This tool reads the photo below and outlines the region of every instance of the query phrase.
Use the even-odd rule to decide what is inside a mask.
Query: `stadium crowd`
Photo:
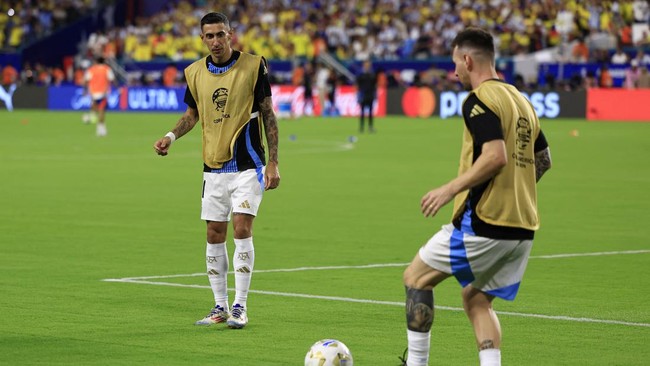
[[[90,60],[96,56],[127,62],[192,60],[207,54],[198,36],[198,21],[203,14],[216,9],[229,15],[235,30],[234,48],[274,59],[297,60],[312,59],[325,50],[341,60],[375,60],[426,59],[449,55],[450,43],[458,31],[470,25],[486,28],[494,34],[499,56],[513,56],[561,46],[564,61],[569,62],[628,63],[650,46],[650,32],[646,32],[635,42],[631,31],[635,24],[650,25],[650,13],[647,0],[618,0],[612,1],[590,0],[430,0],[426,1],[408,0],[291,0],[266,1],[260,0],[183,0],[170,2],[158,12],[148,17],[139,17],[122,27],[113,27],[91,34],[81,56]],[[32,1],[22,1],[22,9],[10,21],[19,23],[48,14],[55,20],[54,12],[62,7],[53,7],[54,0],[49,0],[37,8]],[[93,4],[94,0],[65,0],[57,2],[78,9],[68,13],[65,19],[72,19]],[[40,26],[24,27],[23,38],[45,34],[55,26]],[[3,8],[5,23],[0,19],[5,36],[11,33],[5,43],[15,45],[17,37],[6,25],[6,12]],[[640,57],[638,66],[647,66],[650,60]]]
[[[104,57],[117,57],[139,61],[147,61],[159,58],[174,60],[195,58],[206,54],[198,36],[198,19],[207,12],[218,9],[230,15],[238,37],[235,46],[244,51],[263,55],[273,59],[312,58],[324,49],[341,59],[397,59],[410,58],[421,59],[449,55],[450,42],[458,31],[470,25],[489,29],[496,37],[499,54],[505,56],[534,52],[566,42],[572,45],[582,40],[584,48],[570,58],[583,61],[607,61],[612,50],[618,45],[625,48],[650,45],[650,34],[646,32],[638,42],[633,42],[632,27],[635,23],[648,24],[650,18],[647,0],[602,1],[598,0],[577,1],[533,0],[450,0],[446,1],[386,0],[347,1],[339,0],[309,0],[279,1],[239,0],[217,1],[198,1],[196,6],[187,1],[168,4],[163,10],[147,18],[139,18],[126,27],[109,30],[90,40],[89,48],[95,52],[104,52]]]
[[[97,7],[97,0],[29,0],[13,1],[1,0],[0,5],[0,49],[9,51],[18,49],[50,34],[57,29],[61,28],[75,21],[88,14]]]

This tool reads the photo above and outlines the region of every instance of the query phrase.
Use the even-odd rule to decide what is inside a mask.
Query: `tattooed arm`
[[[535,162],[536,176],[536,180],[538,183],[544,173],[551,168],[551,161],[550,148],[548,147],[543,150],[539,151],[535,153]]]
[[[262,119],[264,126],[265,134],[268,147],[268,163],[265,172],[264,180],[266,190],[277,188],[280,182],[280,177],[278,165],[278,130],[277,119],[273,110],[272,101],[271,97],[269,96],[264,98],[260,104],[260,111],[262,115]]]
[[[173,130],[171,131],[177,139],[186,134],[195,126],[199,118],[198,114],[198,110],[194,108],[188,107],[183,115],[179,120]],[[158,155],[164,156],[167,155],[169,149],[172,142],[173,142],[169,136],[165,136],[155,142],[154,148]]]

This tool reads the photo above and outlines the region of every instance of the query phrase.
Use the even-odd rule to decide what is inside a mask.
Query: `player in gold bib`
[[[172,131],[154,143],[154,149],[160,155],[166,156],[172,143],[187,133],[200,121],[202,126],[203,158],[204,164],[201,218],[207,222],[206,264],[208,276],[214,296],[215,305],[208,315],[196,322],[197,326],[226,322],[230,328],[242,328],[248,324],[247,301],[255,255],[252,236],[254,219],[262,200],[263,191],[278,187],[280,180],[278,164],[278,130],[276,117],[273,110],[266,61],[261,57],[233,50],[231,44],[233,34],[228,18],[220,13],[209,13],[201,19],[201,39],[211,54],[195,62],[185,69],[187,84],[185,99],[187,109]],[[227,275],[230,266],[226,244],[227,227],[232,215],[235,249],[232,259],[235,275],[235,297],[232,307],[228,306]],[[264,134],[268,149],[268,162],[263,141]]]

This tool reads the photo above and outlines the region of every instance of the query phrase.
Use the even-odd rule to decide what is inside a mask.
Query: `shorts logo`
[[[243,208],[250,209],[251,207],[248,201],[246,199],[245,201],[241,203],[238,207]]]

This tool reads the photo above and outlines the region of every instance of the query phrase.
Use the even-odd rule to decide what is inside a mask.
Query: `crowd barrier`
[[[650,122],[650,111],[645,104],[650,98],[650,89],[629,90],[625,89],[592,89],[585,91],[534,91],[524,94],[531,102],[540,118],[552,119],[557,118],[585,118],[589,120],[626,121],[641,121]],[[374,109],[375,116],[399,115],[417,118],[441,117],[446,118],[461,116],[462,103],[468,92],[462,91],[436,91],[426,87],[408,87],[402,88],[379,89]],[[273,85],[272,90],[274,107],[279,117],[298,117],[304,115],[345,116],[358,116],[360,111],[357,101],[357,89],[353,86],[340,86],[335,93],[334,105],[330,104],[327,97],[320,99],[317,89],[313,90],[311,103],[306,103],[304,96],[304,88],[299,86]],[[90,99],[80,87],[70,86],[46,87],[13,85],[0,88],[0,109],[36,109],[84,111],[90,109]],[[107,108],[112,111],[185,112],[186,106],[183,100],[186,88],[138,87],[122,87],[112,91],[107,100]]]

